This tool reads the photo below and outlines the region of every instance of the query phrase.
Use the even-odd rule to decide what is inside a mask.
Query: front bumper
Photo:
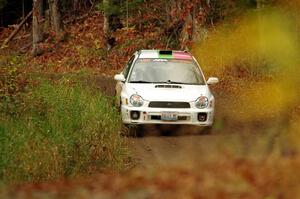
[[[184,124],[200,126],[212,126],[214,117],[214,108],[210,107],[205,109],[191,108],[181,109],[183,108],[160,108],[138,107],[133,107],[122,105],[121,108],[122,120],[124,124]],[[176,120],[164,120],[161,116],[165,113],[174,113],[178,116]],[[139,113],[139,117],[137,119],[133,119],[132,114],[134,112]]]

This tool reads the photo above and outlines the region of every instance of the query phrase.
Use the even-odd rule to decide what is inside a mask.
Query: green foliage
[[[108,1],[110,2],[106,5],[102,0],[99,4],[96,5],[96,9],[105,13],[109,15],[126,15],[127,9],[128,7],[128,11],[130,11],[135,10],[142,2],[143,4],[143,0],[131,0],[129,1],[123,1],[123,3],[121,3],[118,1]]]
[[[11,115],[16,115],[17,111],[16,110],[21,108],[24,102],[22,101],[24,92],[27,89],[28,81],[26,77],[23,73],[22,68],[25,64],[26,58],[25,56],[14,55],[6,56],[2,55],[4,56],[0,56],[0,112],[4,112]]]
[[[70,11],[71,10],[73,6],[74,0],[61,0],[59,1],[60,3],[61,12],[63,13],[66,13]]]
[[[208,23],[215,22],[219,22],[225,19],[234,17],[240,15],[250,9],[256,8],[256,0],[239,0],[235,1],[227,0],[222,1],[216,0],[211,0],[210,3],[210,8],[208,13],[207,20]]]
[[[100,3],[96,5],[96,9],[105,13],[108,15],[114,15],[112,14],[119,15],[120,13],[120,6],[118,5],[106,4],[102,2],[100,2]]]
[[[255,0],[238,0],[237,3],[238,7],[243,8],[256,8],[257,4],[257,1]]]
[[[57,178],[63,176],[73,176],[82,173],[90,173],[108,167],[117,169],[122,168],[123,162],[127,154],[125,145],[123,140],[118,133],[120,130],[120,119],[117,112],[111,105],[111,100],[100,93],[89,88],[88,89],[79,84],[71,83],[69,79],[62,79],[55,85],[48,82],[42,82],[38,87],[27,94],[24,100],[25,109],[21,109],[17,116],[13,116],[1,111],[0,124],[0,179],[5,182],[39,181]]]
[[[0,0],[0,10],[2,10],[6,4],[8,2],[5,0]]]
[[[132,0],[128,2],[128,10],[131,11],[135,10],[140,4],[144,2],[143,0]],[[127,6],[124,2],[122,9],[125,14],[127,8],[126,8]]]

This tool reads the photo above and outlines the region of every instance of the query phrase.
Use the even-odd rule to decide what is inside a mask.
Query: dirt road
[[[217,159],[227,153],[230,154],[234,154],[242,156],[252,154],[256,156],[261,156],[265,155],[264,151],[266,151],[265,145],[260,144],[259,136],[254,135],[250,136],[249,135],[227,134],[197,135],[186,132],[188,134],[161,136],[163,135],[152,134],[139,138],[128,138],[129,146],[136,162],[137,167],[147,168],[164,167],[172,167],[192,165],[206,161]]]
[[[198,161],[206,160],[212,158],[217,157],[222,154],[227,150],[234,150],[235,154],[237,149],[241,155],[245,155],[249,151],[253,151],[253,147],[257,147],[258,136],[249,136],[249,134],[243,135],[243,130],[248,129],[249,131],[249,125],[243,126],[226,124],[222,124],[218,124],[211,134],[213,135],[199,135],[199,129],[197,128],[185,126],[176,126],[172,125],[164,127],[165,126],[147,126],[143,131],[144,136],[136,138],[128,138],[129,147],[131,151],[137,167],[147,168],[150,167],[181,166],[181,164],[194,163]],[[114,90],[115,82],[112,78],[106,77],[94,77],[92,79],[97,88],[108,95],[114,95]],[[226,102],[224,99],[225,94],[217,91],[215,91],[216,101],[216,111],[217,109],[216,119],[217,123],[224,123],[224,117],[220,111]],[[259,130],[255,132],[259,135]],[[255,129],[256,126],[251,125]]]
[[[173,165],[179,165],[182,163],[186,164],[187,162],[192,163],[199,160],[203,157],[213,153],[214,151],[217,152],[218,148],[217,146],[220,140],[220,136],[204,136],[188,135],[186,136],[152,136],[140,138],[129,138],[129,144],[130,148],[139,166],[144,167],[168,166]]]

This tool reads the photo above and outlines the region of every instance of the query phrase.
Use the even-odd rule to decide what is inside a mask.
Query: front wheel
[[[142,137],[143,135],[142,127],[140,125],[128,124],[123,124],[122,127],[121,131],[121,135],[129,137]]]
[[[212,133],[213,127],[211,126],[206,126],[202,128],[200,132],[200,135],[211,135]]]

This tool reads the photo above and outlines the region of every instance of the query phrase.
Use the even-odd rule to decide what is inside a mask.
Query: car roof
[[[175,51],[157,50],[141,50],[137,53],[139,54],[139,58],[151,58],[156,59],[154,58],[171,59],[183,59],[192,60],[193,58],[191,54],[189,52],[185,51]]]

